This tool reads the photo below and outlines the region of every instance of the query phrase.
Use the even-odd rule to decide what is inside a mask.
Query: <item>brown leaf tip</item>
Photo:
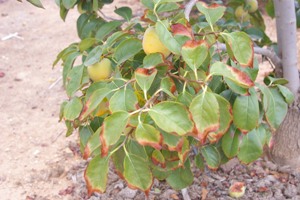
[[[151,75],[157,71],[157,68],[156,70],[153,66],[152,68],[140,68],[136,69],[136,73],[141,74],[146,76],[150,76]]]

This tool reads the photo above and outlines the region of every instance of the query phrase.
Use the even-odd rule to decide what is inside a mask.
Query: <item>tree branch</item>
[[[269,58],[276,68],[279,67],[283,66],[282,65],[281,59],[278,57],[274,51],[269,49],[258,47],[254,47],[254,53],[257,54],[265,56]],[[223,51],[226,50],[226,45],[222,43],[218,43],[218,45],[216,45],[218,49]]]
[[[189,17],[192,10],[192,9],[195,5],[198,0],[190,0],[185,6],[184,14],[186,19],[188,20],[186,21],[189,21]]]

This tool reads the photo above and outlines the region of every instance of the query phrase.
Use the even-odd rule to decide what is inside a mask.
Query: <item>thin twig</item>
[[[187,188],[185,188],[181,190],[182,195],[184,200],[191,200],[191,199],[188,193]]]
[[[181,76],[176,75],[172,73],[168,72],[167,75],[168,75],[179,80],[186,82],[192,82],[197,83],[201,85],[204,85],[205,83],[206,82],[195,80],[193,80],[187,79]]]
[[[189,21],[189,17],[193,7],[194,7],[198,0],[190,0],[185,6],[184,14],[187,21]]]
[[[53,88],[62,78],[63,77],[60,77],[48,87],[49,90]]]

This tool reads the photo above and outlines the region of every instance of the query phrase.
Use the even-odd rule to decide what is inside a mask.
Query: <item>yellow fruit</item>
[[[103,58],[101,61],[92,65],[87,68],[89,76],[92,81],[97,82],[108,79],[112,73],[111,62],[108,58]]]
[[[246,22],[244,21],[249,21],[250,17],[250,16],[246,10],[244,10],[243,6],[238,6],[235,11],[235,15],[239,21]]]
[[[249,13],[251,13],[256,12],[258,8],[258,4],[257,0],[246,0],[246,5],[250,8],[248,9]]]
[[[245,188],[246,190],[245,184],[242,182],[236,182],[232,184],[229,189],[229,195],[233,198],[238,198],[242,197],[245,193]]]
[[[166,57],[171,53],[163,44],[160,40],[158,36],[154,27],[151,27],[147,28],[144,34],[143,41],[143,48],[146,54],[157,53],[161,53]]]

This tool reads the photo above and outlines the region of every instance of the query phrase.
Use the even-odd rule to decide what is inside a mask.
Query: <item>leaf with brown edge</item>
[[[177,135],[168,133],[164,131],[161,131],[161,133],[163,137],[163,144],[164,148],[168,149],[170,151],[180,151],[182,147],[183,143],[183,138],[182,138]]]
[[[219,4],[213,3],[213,4],[208,6],[204,3],[202,2],[198,2],[196,5],[197,9],[202,13],[204,14],[207,21],[213,30],[213,25],[220,19],[221,19],[225,12],[226,8],[226,7]]]
[[[95,156],[89,163],[85,171],[84,176],[87,187],[89,198],[94,192],[103,193],[104,193],[106,189],[107,181],[109,158],[107,157],[102,158],[99,156]]]
[[[101,150],[101,156],[107,156],[108,152],[110,146],[116,143],[119,139],[122,133],[125,129],[128,122],[129,118],[130,115],[126,112],[122,111],[119,111],[114,113],[108,117],[106,117],[103,123],[102,128],[100,135],[101,145],[102,143]]]
[[[100,148],[101,143],[100,142],[100,134],[101,128],[102,127],[98,128],[96,132],[89,138],[84,150],[83,159],[85,159],[85,160],[89,158],[94,151],[98,148]]]
[[[173,34],[173,36],[179,36],[177,35],[184,36],[185,36],[191,39],[195,38],[194,37],[193,32],[190,26],[190,25],[185,26],[185,25],[178,23],[177,24],[173,24],[171,27],[171,31]]]
[[[130,187],[135,189],[139,189],[143,191],[148,195],[151,187],[153,183],[153,177],[151,172],[149,166],[148,162],[145,159],[135,155],[128,153],[125,158],[124,163],[124,176],[126,181]]]
[[[156,128],[151,125],[142,123],[139,123],[136,129],[135,133],[135,137],[138,143],[142,145],[143,146],[150,146],[154,148],[159,150],[163,147],[161,146],[162,142],[162,137],[160,133]]]
[[[102,89],[95,90],[88,99],[85,104],[81,113],[79,117],[79,120],[83,120],[84,119],[92,112],[97,108],[102,101],[108,94],[112,92],[111,89],[107,88],[100,88]]]
[[[221,157],[220,153],[216,147],[212,145],[207,145],[201,148],[201,152],[206,162],[207,166],[211,169],[215,170],[220,166],[221,162]]]
[[[220,127],[220,111],[219,104],[216,97],[215,97],[214,93],[213,93],[205,91],[195,97],[192,102],[189,109],[192,115],[193,120],[195,123],[195,128],[194,132],[195,132],[202,143],[205,143],[207,136],[210,132],[214,132],[218,130]]]
[[[249,88],[254,86],[254,83],[246,73],[239,70],[233,67],[227,65],[221,62],[216,62],[210,66],[210,74],[213,75],[220,75],[231,80],[237,84],[241,87],[245,88]]]
[[[149,90],[152,84],[157,73],[157,69],[154,67],[150,68],[140,68],[136,69],[135,73],[135,77],[138,84],[145,93]]]
[[[181,162],[184,163],[185,163],[187,157],[190,151],[190,147],[189,140],[187,138],[183,138],[183,142],[181,150],[178,154],[178,156]]]
[[[160,166],[163,168],[167,167],[166,166],[166,162],[164,157],[162,153],[160,152],[162,151],[156,150],[155,149],[152,153],[151,158],[152,161],[155,165]]]
[[[165,77],[161,79],[161,88],[163,92],[164,92],[171,97],[176,98],[174,95],[174,94],[177,90],[176,91],[176,87],[175,83],[173,79],[169,77]]]
[[[121,179],[124,179],[124,166],[125,152],[123,148],[119,148],[111,157],[114,165],[115,170],[118,175]]]
[[[253,68],[254,51],[253,47],[253,43],[249,36],[246,33],[242,32],[234,32],[230,33],[221,33],[222,38],[224,39],[226,44],[226,48],[229,48],[233,55],[229,54],[233,60],[235,60],[239,62],[241,66]]]
[[[190,68],[194,71],[195,71],[202,65],[206,58],[208,54],[209,45],[208,44],[205,40],[201,40],[195,41],[197,40],[188,40],[183,46],[181,52],[182,56],[184,60]]]
[[[226,133],[230,126],[233,120],[232,109],[231,104],[223,97],[217,94],[214,94],[218,102],[220,111],[220,125],[219,129],[212,134],[210,134],[210,137],[213,138],[213,141],[216,142]]]

